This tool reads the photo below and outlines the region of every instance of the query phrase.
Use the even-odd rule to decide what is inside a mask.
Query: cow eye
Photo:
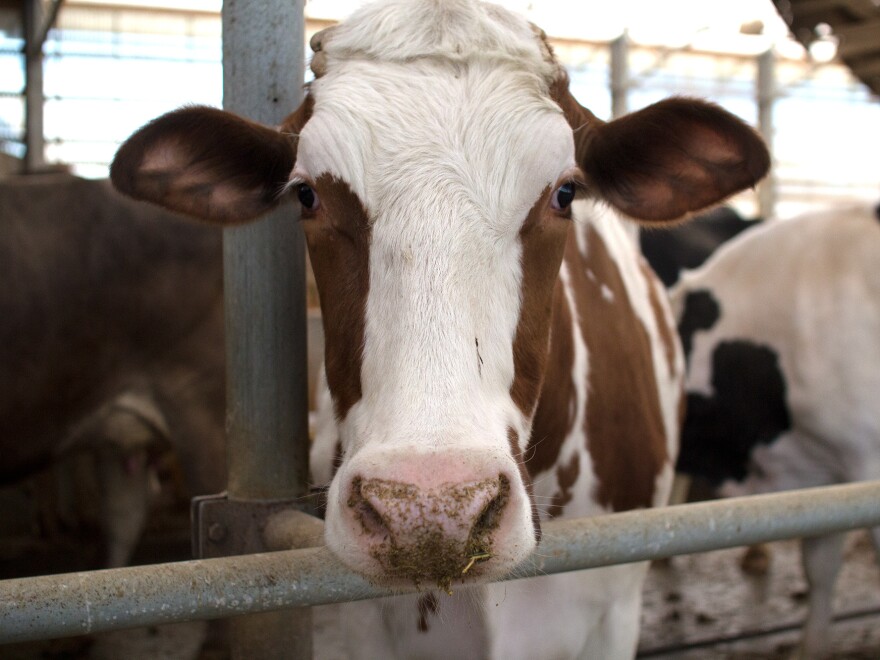
[[[318,196],[312,187],[307,184],[303,183],[297,186],[297,196],[304,209],[310,211],[315,211],[319,208],[320,204]]]
[[[575,195],[575,185],[571,182],[567,182],[554,191],[551,201],[552,208],[559,210],[565,210],[570,206],[574,199]]]

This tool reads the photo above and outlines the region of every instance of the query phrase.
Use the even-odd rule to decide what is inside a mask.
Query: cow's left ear
[[[186,107],[159,117],[138,130],[118,150],[110,169],[111,181],[119,191],[136,199],[148,201],[180,213],[218,224],[235,224],[253,219],[267,212],[279,203],[296,159],[296,135],[307,119],[306,102],[285,123],[279,131],[217,109],[208,107]]]
[[[603,122],[577,103],[566,89],[562,107],[574,130],[578,163],[599,195],[624,214],[637,220],[658,222],[678,219],[722,201],[736,192],[753,186],[769,171],[770,157],[764,142],[754,130],[734,115],[713,104],[691,98],[670,98],[610,122]]]

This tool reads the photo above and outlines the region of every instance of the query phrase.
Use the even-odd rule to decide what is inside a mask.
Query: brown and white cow
[[[677,443],[683,362],[662,289],[638,255],[615,212],[657,224],[686,216],[756,182],[769,167],[766,148],[747,125],[713,105],[689,99],[670,99],[613,122],[603,122],[576,102],[542,34],[524,20],[496,6],[475,1],[397,0],[366,7],[313,42],[315,79],[303,104],[276,130],[209,108],[185,108],[148,123],[120,149],[111,172],[116,186],[128,194],[221,224],[253,219],[294,193],[302,204],[302,222],[321,298],[326,340],[326,375],[334,411],[313,452],[315,477],[330,480],[325,541],[342,561],[378,584],[420,586],[425,592],[388,602],[352,604],[344,618],[354,657],[626,657],[635,653],[643,564],[502,584],[485,584],[511,572],[538,547],[542,518],[593,515],[663,504],[668,496]]]
[[[218,492],[224,486],[224,371],[222,253],[219,232],[184,221],[160,209],[137,203],[116,193],[108,181],[87,180],[64,174],[4,178],[0,189],[0,485],[14,482],[74,453],[86,452],[95,457],[102,498],[100,515],[107,543],[107,565],[126,564],[142,531],[147,515],[148,455],[173,447],[183,470],[186,487],[192,495]]]

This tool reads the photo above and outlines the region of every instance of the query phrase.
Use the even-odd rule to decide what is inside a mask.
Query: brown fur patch
[[[286,117],[283,121],[280,127],[280,133],[294,140],[295,145],[298,141],[299,135],[307,122],[311,117],[314,107],[314,99],[311,95],[307,94],[300,106]]]
[[[600,235],[591,227],[588,232],[588,255],[584,258],[571,241],[565,257],[571,265],[572,281],[581,328],[589,353],[590,366],[586,418],[587,445],[599,483],[596,495],[599,503],[618,511],[652,506],[655,481],[667,460],[666,441],[651,353],[652,347],[646,330],[632,307],[620,272]],[[612,301],[606,300],[601,293],[603,284],[615,294]]]
[[[557,281],[554,291],[551,339],[545,374],[545,383],[552,384],[542,390],[533,421],[532,433],[526,453],[526,466],[532,476],[550,469],[556,464],[562,444],[573,428],[574,418],[575,385],[572,376],[572,367],[574,362],[573,323],[572,314],[561,281]],[[574,241],[573,234],[569,241]]]
[[[296,140],[290,135],[214,108],[194,106],[170,112],[148,123],[125,141],[116,154],[110,170],[111,179],[118,190],[136,199],[149,201],[174,211],[215,223],[234,224],[253,219],[277,206],[296,158]],[[294,112],[288,119],[290,123],[307,120],[308,102],[304,102],[301,112]]]
[[[659,334],[664,347],[664,353],[667,363],[670,377],[674,376],[675,372],[676,338],[670,325],[668,324],[660,301],[656,276],[644,260],[640,260],[640,269],[648,284],[650,305],[657,324]]]
[[[325,359],[327,380],[334,402],[334,409],[338,419],[343,419],[349,410],[362,397],[361,374],[365,326],[366,303],[369,286],[369,258],[370,232],[367,213],[361,201],[346,183],[330,175],[323,175],[312,185],[320,200],[320,208],[313,214],[303,213],[303,223],[311,261],[320,297],[325,338]]]
[[[543,381],[548,352],[550,327],[554,302],[554,290],[562,260],[567,235],[571,226],[569,219],[549,206],[549,198],[552,191],[548,186],[529,213],[520,233],[522,244],[522,304],[513,347],[515,375],[511,390],[511,397],[524,415],[530,416],[534,410]]]
[[[548,511],[549,517],[559,517],[563,512],[564,508],[572,499],[573,495],[571,491],[580,473],[580,460],[578,454],[573,454],[567,465],[560,465],[556,471],[559,484],[559,490],[554,496]]]

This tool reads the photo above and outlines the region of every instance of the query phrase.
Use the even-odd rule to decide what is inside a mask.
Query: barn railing
[[[385,596],[391,592],[374,586],[341,565],[324,546],[304,549],[98,571],[0,581],[0,643],[85,634],[130,627],[224,617]],[[692,504],[546,523],[540,548],[507,580],[673,556],[794,537],[817,536],[856,528],[880,525],[880,481],[875,481]]]

